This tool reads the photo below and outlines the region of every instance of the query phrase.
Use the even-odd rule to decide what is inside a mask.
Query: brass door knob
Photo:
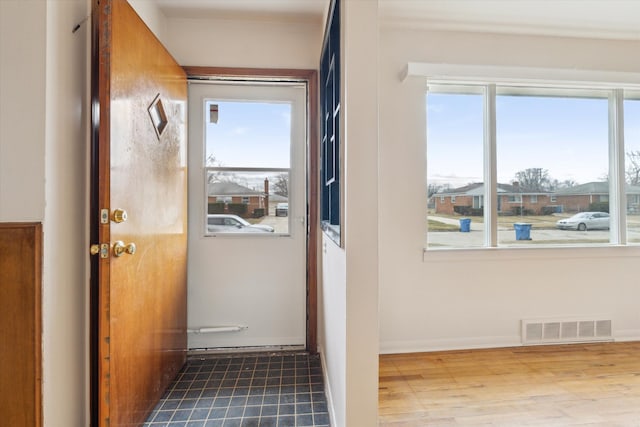
[[[112,214],[112,220],[116,223],[121,223],[126,221],[127,219],[127,212],[123,209],[115,209]]]
[[[137,248],[135,244],[136,243],[131,242],[125,246],[125,251],[126,253],[131,255],[135,254]]]
[[[125,254],[127,254],[131,255],[135,254],[137,248],[135,244],[135,243],[124,244],[124,242],[120,241],[116,241],[113,245],[113,250],[114,256],[119,257],[120,257]]]

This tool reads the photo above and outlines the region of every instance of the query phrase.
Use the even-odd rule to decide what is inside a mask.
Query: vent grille
[[[612,327],[612,321],[607,319],[583,319],[559,320],[555,319],[551,320],[525,320],[522,320],[522,343],[526,345],[559,343],[570,342],[582,342],[605,341],[613,340]]]

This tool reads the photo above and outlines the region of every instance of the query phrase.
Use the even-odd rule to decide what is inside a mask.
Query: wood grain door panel
[[[41,299],[42,227],[40,223],[2,223],[0,227],[0,425],[16,427],[38,427],[42,425],[41,389],[42,361],[41,326],[42,322]]]
[[[105,208],[111,217],[115,209],[123,209],[128,213],[126,221],[118,223],[112,219],[97,225],[99,242],[111,245],[108,258],[96,256],[98,281],[97,294],[98,317],[97,368],[98,420],[100,426],[133,426],[141,424],[186,360],[186,205],[187,201],[186,140],[186,76],[182,69],[155,37],[125,0],[94,0],[97,45],[97,92],[99,124],[95,160],[98,182],[93,189],[99,193],[91,216],[98,217]],[[136,244],[136,253],[114,257],[113,245],[118,241]],[[160,121],[149,108],[159,101],[164,115]],[[164,127],[159,131],[153,126],[162,120]]]

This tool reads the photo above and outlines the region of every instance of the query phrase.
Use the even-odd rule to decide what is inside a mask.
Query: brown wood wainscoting
[[[42,225],[38,223],[0,223],[0,407],[1,425],[16,427],[40,427],[42,423],[41,384],[41,282],[42,244]]]

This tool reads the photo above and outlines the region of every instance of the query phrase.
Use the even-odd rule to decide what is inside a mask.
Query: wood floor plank
[[[563,345],[385,355],[380,355],[379,400],[379,426],[391,427],[504,426],[573,426],[640,427],[640,342]]]

